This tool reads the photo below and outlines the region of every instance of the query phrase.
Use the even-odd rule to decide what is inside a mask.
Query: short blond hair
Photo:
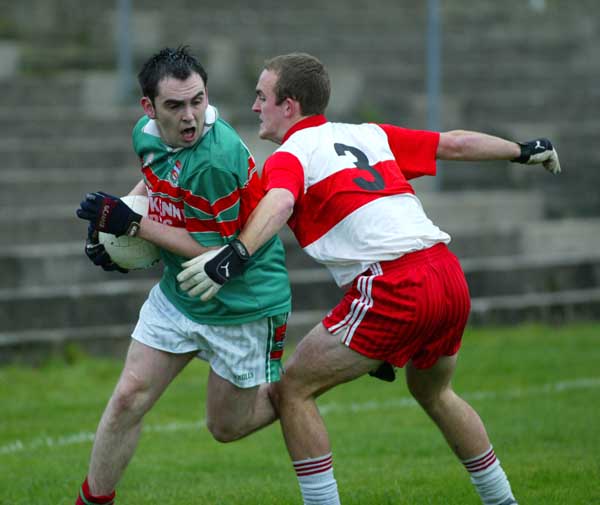
[[[276,73],[278,78],[275,88],[275,92],[278,104],[287,98],[291,98],[299,102],[303,115],[309,115],[324,114],[329,101],[331,90],[329,75],[321,61],[312,55],[304,53],[289,53],[266,60],[265,69]]]

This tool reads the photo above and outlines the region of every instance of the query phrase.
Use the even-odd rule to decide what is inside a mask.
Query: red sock
[[[81,489],[75,505],[113,505],[116,494],[114,490],[110,495],[100,496],[95,496],[90,493],[87,476],[81,487]]]

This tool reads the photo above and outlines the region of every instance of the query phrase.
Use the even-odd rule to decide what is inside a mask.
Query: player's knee
[[[215,440],[221,443],[227,443],[235,441],[243,437],[245,433],[240,426],[208,418],[206,423],[208,431],[209,431]]]
[[[140,415],[147,410],[148,406],[149,396],[148,392],[149,388],[147,384],[136,378],[126,378],[120,381],[111,399],[111,405],[113,414],[116,418],[125,415]]]
[[[454,394],[450,388],[446,388],[441,390],[437,389],[432,390],[420,388],[409,388],[412,395],[422,408],[431,416],[435,418],[438,414],[443,412],[450,401]]]
[[[422,408],[428,412],[434,410],[438,400],[437,396],[432,394],[426,393],[420,390],[416,391],[411,390],[411,394]]]
[[[318,396],[320,389],[320,384],[307,380],[306,374],[297,374],[294,368],[290,367],[282,377],[280,381],[274,385],[270,394],[273,404],[277,408],[286,403],[292,402],[301,401]]]

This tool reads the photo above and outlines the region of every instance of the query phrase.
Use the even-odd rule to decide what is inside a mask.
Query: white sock
[[[505,473],[496,457],[492,447],[480,456],[461,461],[470,474],[471,480],[480,496],[484,505],[516,505],[517,503],[512,493],[511,488]]]
[[[332,452],[316,458],[310,458],[293,462],[294,468],[296,472],[304,502],[304,505],[340,505],[337,484],[333,474],[332,457]]]

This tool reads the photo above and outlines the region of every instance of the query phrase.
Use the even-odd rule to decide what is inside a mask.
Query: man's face
[[[259,114],[259,137],[280,144],[285,134],[291,125],[289,118],[286,113],[289,104],[284,100],[281,104],[277,105],[277,101],[274,89],[277,82],[278,77],[275,72],[268,70],[263,70],[259,78],[256,88],[256,98],[252,108],[253,111]]]
[[[142,98],[142,105],[147,115],[155,120],[162,139],[167,144],[173,147],[188,147],[193,145],[202,134],[208,102],[207,91],[200,74],[194,73],[184,80],[180,80],[173,77],[167,77],[159,82],[158,92],[153,105],[147,97]]]

